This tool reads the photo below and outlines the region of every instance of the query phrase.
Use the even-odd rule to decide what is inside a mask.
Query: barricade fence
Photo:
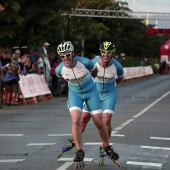
[[[27,104],[27,102],[32,102],[37,103],[37,100],[41,100],[45,101],[48,98],[53,98],[53,96],[49,87],[45,79],[44,75],[33,74],[30,74],[26,75],[20,75],[19,87],[20,89],[23,101],[22,103]],[[128,80],[131,80],[142,77],[153,75],[153,70],[151,66],[140,66],[138,67],[129,67],[123,68],[124,72],[124,78],[122,81],[122,83]],[[7,91],[6,92],[7,94]]]
[[[35,103],[37,103],[37,99],[47,100],[46,99],[46,95],[49,95],[52,99],[53,97],[50,90],[48,85],[44,77],[44,75],[33,74],[29,74],[25,76],[20,76],[19,86],[21,91],[22,96],[24,100],[30,98],[32,98],[32,101]],[[25,100],[24,103],[26,102]]]
[[[137,67],[131,67],[123,68],[124,70],[124,80],[125,80],[131,79],[138,78],[146,76],[153,75],[153,71],[152,66],[141,66]]]

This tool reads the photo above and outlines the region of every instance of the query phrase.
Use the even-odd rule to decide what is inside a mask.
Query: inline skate
[[[109,159],[110,159],[120,168],[122,168],[122,166],[118,160],[119,159],[119,155],[115,152],[114,151],[112,147],[111,146],[107,146],[106,148],[105,146],[105,151]]]
[[[99,166],[101,166],[105,164],[105,158],[103,157],[107,156],[106,152],[105,151],[105,147],[100,147],[99,150]]]
[[[84,168],[84,164],[83,159],[84,161],[85,152],[82,150],[78,150],[76,153],[76,157],[74,159],[74,170],[83,170]]]
[[[58,156],[58,158],[61,158],[65,153],[69,153],[69,151],[75,147],[75,145],[74,141],[69,139],[67,143],[68,144],[66,144],[62,147],[62,151]]]

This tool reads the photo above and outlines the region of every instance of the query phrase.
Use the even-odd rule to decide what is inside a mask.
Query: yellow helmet
[[[115,45],[111,42],[106,41],[104,42],[100,45],[99,51],[100,50],[105,50],[115,52],[116,50]]]

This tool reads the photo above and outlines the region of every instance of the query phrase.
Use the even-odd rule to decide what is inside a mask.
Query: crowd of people
[[[40,48],[41,49],[36,48],[29,52],[24,53],[19,49],[14,49],[10,57],[10,52],[6,49],[3,50],[2,55],[0,58],[0,107],[1,109],[3,105],[10,106],[18,106],[18,103],[20,91],[19,85],[18,83],[20,75],[22,76],[30,74],[35,74],[44,75],[46,81],[53,94],[53,96],[57,89],[58,78],[55,74],[55,68],[57,67],[58,63],[57,57],[54,57],[52,61],[50,61],[48,56],[48,52],[47,50],[50,44],[47,42],[45,42],[42,47],[42,49]],[[13,76],[14,77],[15,76],[19,78],[8,81],[6,79],[6,77],[7,73]],[[4,99],[4,91],[8,92],[7,97],[8,98]]]

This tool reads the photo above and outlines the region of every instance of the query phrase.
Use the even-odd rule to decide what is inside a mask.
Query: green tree
[[[7,1],[3,1],[2,5],[5,7],[5,11],[0,13],[0,38],[1,46],[23,46],[21,45],[33,46],[42,44],[43,41],[48,41],[52,44],[57,44],[60,40],[64,38],[65,30],[63,29],[67,23],[67,20],[61,14],[66,10],[70,10],[71,7],[74,7],[76,0],[64,0],[66,1],[58,0],[38,0],[34,1],[24,0],[11,0]]]
[[[112,10],[129,11],[128,4],[127,2],[110,0],[101,1],[95,0],[47,0],[38,0],[34,1],[26,0],[2,0],[1,4],[5,7],[5,11],[0,12],[0,47],[27,46],[40,46],[44,41],[48,41],[51,45],[50,46],[52,51],[56,51],[56,47],[61,40],[70,40],[74,43],[76,51],[77,52],[84,50],[86,57],[90,53],[99,54],[99,46],[102,41],[112,41],[116,46],[118,55],[125,53],[128,57],[137,59],[144,56],[151,57],[159,55],[159,48],[169,37],[167,34],[166,36],[160,35],[146,35],[146,26],[142,20],[138,19],[104,18],[73,17],[69,17],[69,11],[75,8],[88,9]],[[85,41],[85,45],[83,50],[81,42]],[[125,12],[121,12],[120,15],[125,15]]]

